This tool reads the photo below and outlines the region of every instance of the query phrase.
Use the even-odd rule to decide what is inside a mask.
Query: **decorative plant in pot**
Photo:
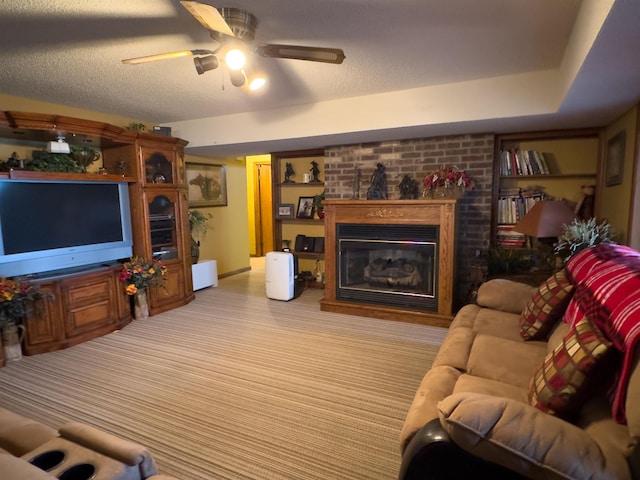
[[[165,277],[167,270],[166,266],[159,260],[153,259],[150,261],[140,257],[132,257],[129,261],[124,263],[120,275],[120,281],[125,284],[125,292],[133,298],[134,310],[134,317],[137,319],[145,318],[149,316],[148,302],[147,297],[147,288],[152,285],[158,285],[164,287]]]
[[[325,192],[323,189],[323,192],[314,196],[313,199],[313,206],[317,215],[319,216],[317,217],[323,220],[325,215],[323,203],[322,203],[325,199]]]
[[[15,279],[0,278],[0,327],[5,355],[6,361],[17,361],[22,357],[21,348],[21,343],[25,329],[21,322],[29,314],[34,302],[39,296],[37,288],[29,282]]]
[[[191,236],[191,250],[192,264],[197,264],[199,257],[200,238],[204,239],[208,229],[208,220],[213,217],[210,213],[205,214],[197,210],[188,210],[189,225]]]
[[[602,243],[615,243],[613,240],[615,233],[610,224],[604,220],[598,224],[596,218],[593,217],[587,220],[581,219],[576,219],[569,225],[563,225],[563,232],[558,241],[554,249],[556,255],[563,257],[562,260],[564,264],[573,256],[584,249]]]

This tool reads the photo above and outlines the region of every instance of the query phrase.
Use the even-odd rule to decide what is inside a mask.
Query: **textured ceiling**
[[[197,76],[191,57],[138,65],[122,65],[121,59],[186,49],[215,47],[207,32],[176,0],[67,0],[58,3],[47,0],[4,0],[0,5],[0,86],[3,93],[138,119],[159,124],[261,111],[453,83],[556,69],[560,66],[582,2],[578,0],[400,0],[336,0],[284,2],[280,0],[230,0],[215,6],[232,6],[247,9],[259,19],[255,43],[285,43],[342,48],[347,56],[342,65],[254,57],[255,66],[269,76],[268,88],[254,95],[232,86],[223,68]],[[573,111],[580,105],[584,115],[592,102],[621,108],[640,98],[640,76],[637,52],[640,15],[637,0],[618,0],[607,22],[607,38],[599,38],[568,93],[563,108]],[[592,97],[595,87],[603,88],[600,100]],[[607,70],[610,65],[620,70],[615,74]]]

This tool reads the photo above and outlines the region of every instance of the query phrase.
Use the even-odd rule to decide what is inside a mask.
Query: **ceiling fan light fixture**
[[[229,74],[230,76],[231,82],[234,86],[239,87],[240,87],[244,86],[247,80],[244,71],[240,70],[230,70]]]
[[[225,61],[227,65],[230,69],[235,71],[239,70],[243,68],[246,62],[246,56],[243,51],[238,48],[232,48],[226,53],[225,57]]]
[[[249,78],[249,81],[248,86],[249,90],[254,91],[258,90],[265,86],[266,82],[266,77],[265,77],[261,75],[254,75]]]
[[[218,67],[218,62],[217,58],[213,55],[210,55],[202,57],[194,57],[194,63],[195,67],[198,74],[201,75],[207,71],[213,70]]]

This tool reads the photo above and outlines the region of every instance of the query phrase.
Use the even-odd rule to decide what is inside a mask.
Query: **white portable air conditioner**
[[[265,270],[266,292],[267,297],[271,299],[287,301],[297,297],[300,293],[299,283],[297,280],[297,259],[292,253],[286,252],[268,252],[265,258]]]

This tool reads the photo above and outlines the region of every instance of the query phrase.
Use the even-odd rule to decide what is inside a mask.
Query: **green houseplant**
[[[317,194],[313,196],[313,207],[319,218],[322,219],[324,218],[324,209],[323,202],[325,199],[325,192],[324,190],[319,194]]]
[[[556,255],[563,257],[562,260],[565,263],[574,255],[586,248],[602,243],[613,243],[614,233],[613,229],[609,223],[604,220],[598,224],[596,218],[591,218],[587,220],[576,219],[569,225],[563,225],[563,232],[557,244],[554,249]]]
[[[191,234],[191,250],[192,264],[197,264],[199,257],[200,238],[205,238],[208,228],[208,221],[213,217],[210,213],[205,214],[197,210],[188,210],[189,227]]]

